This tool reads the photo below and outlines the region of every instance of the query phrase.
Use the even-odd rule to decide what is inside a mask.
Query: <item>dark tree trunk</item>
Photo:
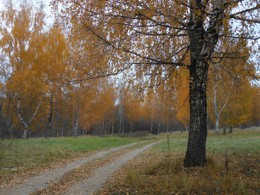
[[[226,135],[226,127],[224,127],[223,130],[223,135]]]
[[[206,164],[206,148],[207,126],[207,109],[206,94],[207,86],[208,66],[208,62],[213,52],[218,40],[220,28],[222,24],[224,3],[224,0],[216,0],[212,2],[212,10],[210,19],[206,30],[204,26],[205,20],[204,22],[206,12],[204,4],[206,2],[199,0],[190,1],[191,9],[189,24],[190,53],[190,86],[189,90],[190,94],[190,127],[188,144],[184,164],[185,167],[203,166]]]
[[[52,126],[53,114],[53,108],[54,104],[53,100],[53,96],[52,92],[50,98],[49,103],[49,107],[50,105],[49,112],[48,120],[45,136],[47,138],[49,138],[50,134],[52,130]]]
[[[198,62],[194,58],[192,66],[190,70],[190,127],[188,145],[185,159],[184,164],[187,167],[200,166],[204,166],[206,163],[206,148],[207,126],[207,113],[206,90],[206,85],[208,70],[208,66],[206,62]]]
[[[153,119],[151,119],[150,124],[150,134],[154,133],[153,132]]]
[[[133,132],[133,122],[131,120],[130,125],[130,133],[132,136]]]
[[[161,122],[159,120],[157,130],[157,134],[160,134],[160,130]]]
[[[232,134],[233,130],[233,126],[230,126],[230,128],[229,133]]]
[[[190,83],[189,87],[190,97],[190,127],[188,145],[184,162],[184,167],[204,166],[206,163],[206,148],[207,126],[207,113],[206,90],[206,86],[208,71],[208,65],[205,51],[205,42],[204,35],[205,37],[205,32],[202,21],[199,18],[198,21],[191,17],[190,26],[193,30],[189,33],[190,41],[190,49],[191,53],[190,62]]]
[[[166,132],[169,133],[169,122],[167,122]]]

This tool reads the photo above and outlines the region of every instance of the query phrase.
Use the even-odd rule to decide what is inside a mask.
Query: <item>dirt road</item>
[[[82,159],[66,165],[63,167],[52,170],[40,175],[32,177],[27,179],[21,184],[16,185],[9,188],[0,190],[0,195],[27,195],[47,187],[49,183],[58,181],[66,174],[75,169],[79,168],[83,165],[95,160],[106,156],[106,155],[131,147],[137,144],[130,144],[125,146],[110,149],[110,150],[101,151]],[[151,143],[136,149],[131,150],[121,157],[101,167],[97,168],[91,176],[79,182],[75,185],[67,190],[64,194],[91,194],[100,189],[103,183],[107,180],[110,175],[120,168],[126,163],[130,160],[156,143]]]

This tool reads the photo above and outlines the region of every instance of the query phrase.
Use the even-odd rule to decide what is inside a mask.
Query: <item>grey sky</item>
[[[41,1],[44,5],[44,9],[46,13],[47,17],[46,18],[47,25],[51,25],[53,23],[53,19],[51,15],[51,11],[50,2],[52,0],[30,0],[36,4],[34,5],[40,5]],[[3,9],[4,9],[4,5],[7,4],[5,3],[9,1],[6,0],[0,0],[0,10]],[[18,4],[24,0],[13,0],[13,2],[17,2]]]

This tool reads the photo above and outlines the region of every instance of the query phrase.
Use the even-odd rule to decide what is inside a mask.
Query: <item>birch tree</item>
[[[46,86],[46,97],[48,100],[48,116],[45,135],[47,139],[52,132],[53,120],[53,116],[56,105],[56,97],[58,93],[63,87],[66,80],[66,72],[67,64],[66,57],[68,53],[65,38],[59,26],[54,25],[49,31],[45,33],[45,44],[43,52],[44,58],[42,66],[43,77],[43,81]]]
[[[184,166],[188,167],[199,166],[204,166],[206,162],[207,115],[207,108],[206,95],[209,65],[215,50],[219,47],[218,40],[224,37],[230,37],[238,41],[242,39],[248,39],[257,40],[258,38],[253,26],[259,23],[259,5],[257,1],[252,1],[240,0],[236,1],[230,0],[187,0],[183,1],[161,0],[130,1],[104,0],[98,1],[90,0],[86,1],[82,0],[75,0],[67,1],[59,0],[54,3],[61,2],[64,6],[64,18],[74,19],[90,33],[100,39],[107,48],[105,51],[114,58],[111,58],[113,68],[105,75],[112,75],[127,69],[135,70],[139,78],[142,77],[145,83],[149,75],[162,79],[153,79],[156,85],[168,79],[172,72],[180,67],[186,67],[189,71],[190,127],[187,150],[184,162]],[[185,59],[189,59],[189,63],[185,63]],[[95,77],[103,76],[105,74],[100,74]],[[89,78],[87,74],[85,79]]]
[[[212,107],[214,115],[213,119],[215,122],[215,128],[218,132],[221,119],[221,115],[228,105],[230,103],[235,102],[231,98],[237,87],[236,83],[242,78],[247,78],[251,80],[255,78],[255,64],[249,60],[250,54],[250,49],[247,45],[246,41],[239,41],[241,42],[234,41],[229,38],[221,39],[221,48],[218,49],[222,51],[219,55],[216,51],[214,56],[222,56],[216,60],[211,62],[209,73],[209,85],[208,89],[209,95],[209,101],[211,105],[209,107],[209,111]],[[243,81],[247,82],[246,80]]]
[[[37,8],[27,2],[21,3],[19,9],[15,9],[12,1],[8,2],[6,10],[1,11],[1,19],[3,22],[2,27],[0,30],[0,43],[1,49],[0,51],[5,58],[5,63],[9,65],[10,74],[9,74],[5,84],[6,85],[7,95],[12,103],[13,109],[24,128],[23,137],[27,139],[27,134],[29,126],[35,118],[42,102],[43,93],[45,90],[45,85],[41,82],[42,74],[42,66],[44,41],[44,33],[43,29],[44,25],[44,19],[45,15],[42,8]]]

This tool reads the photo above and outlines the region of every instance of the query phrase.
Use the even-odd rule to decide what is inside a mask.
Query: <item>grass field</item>
[[[209,132],[207,140],[207,150],[208,154],[214,153],[225,152],[226,152],[226,150],[231,153],[234,153],[239,152],[237,153],[255,152],[260,151],[260,127],[259,129],[251,130],[238,130],[237,128],[233,134],[221,135],[223,134],[217,134],[211,131]],[[188,134],[187,132],[183,133],[178,132],[170,135],[170,148],[172,152],[181,153],[185,153],[187,145],[188,139],[187,140]],[[159,150],[167,151],[169,148],[168,142],[165,142],[155,147]]]
[[[85,136],[76,138],[70,137],[65,137],[45,139],[46,138],[35,138],[24,140],[25,139],[3,140],[0,141],[0,176],[3,177],[10,174],[15,173],[24,172],[24,171],[44,166],[54,162],[56,160],[64,159],[68,159],[81,156],[87,153],[103,149],[120,146],[138,141],[138,138],[106,137],[99,137]]]
[[[187,133],[174,133],[169,136],[169,140],[157,145],[151,150],[145,153],[132,161],[119,172],[115,176],[106,186],[102,193],[115,194],[205,194],[260,194],[260,188],[259,184],[260,176],[260,128],[248,130],[237,130],[232,134],[223,135],[209,132],[207,143],[207,156],[208,166],[201,168],[191,168],[187,169],[183,167],[183,162],[185,154],[187,142]],[[166,138],[168,136],[164,135],[162,137]]]

